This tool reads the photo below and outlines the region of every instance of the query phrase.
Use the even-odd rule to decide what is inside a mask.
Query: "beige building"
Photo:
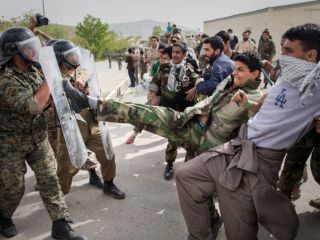
[[[221,30],[233,29],[234,34],[238,36],[239,40],[242,40],[242,31],[249,29],[252,33],[251,37],[255,39],[256,43],[258,44],[262,31],[266,28],[268,28],[276,45],[277,55],[278,57],[280,53],[280,45],[281,35],[290,27],[306,23],[315,23],[320,24],[320,0],[312,1],[288,5],[272,7],[267,8],[251,12],[239,14],[222,18],[206,21],[204,23],[204,32],[210,35],[210,36],[215,34]]]

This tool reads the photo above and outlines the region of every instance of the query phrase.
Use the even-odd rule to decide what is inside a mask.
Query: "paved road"
[[[110,124],[110,130],[116,154],[117,170],[117,176],[115,182],[126,194],[126,200],[116,200],[104,195],[101,191],[88,185],[88,174],[82,170],[74,179],[70,194],[65,197],[75,223],[74,228],[88,237],[88,239],[103,240],[186,240],[187,232],[179,206],[175,185],[175,181],[165,181],[162,176],[165,166],[164,156],[167,140],[144,131],[131,146],[124,143],[132,130],[132,126],[125,124]],[[45,210],[38,193],[34,191],[35,178],[29,168],[26,177],[26,188],[25,195],[14,216],[14,220],[20,233],[12,240],[35,240],[50,239],[51,222]],[[301,225],[297,240],[315,240],[320,239],[320,214],[308,205],[310,199],[320,196],[319,186],[313,181],[311,174],[308,182],[302,186],[302,198],[296,202],[296,208],[299,215]],[[98,63],[97,69],[105,91],[110,91],[111,87],[118,84],[117,80],[126,77],[125,69],[121,72],[107,69],[108,64]],[[135,89],[130,89],[123,100],[143,103],[145,99],[145,93]],[[175,169],[183,163],[184,151],[180,148]],[[275,239],[265,231],[260,231],[259,240]],[[224,234],[222,229],[218,239],[225,240]]]
[[[127,78],[128,77],[126,68],[126,64],[124,62],[122,68],[120,72],[116,62],[112,61],[112,66],[111,70],[109,67],[109,63],[107,61],[104,61],[96,63],[96,68],[98,75],[99,80],[100,82],[100,86],[102,90],[102,96],[104,97],[119,85],[123,79]]]

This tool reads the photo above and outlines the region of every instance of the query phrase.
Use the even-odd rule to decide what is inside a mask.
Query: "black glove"
[[[72,86],[69,80],[65,79],[64,79],[62,83],[63,83],[63,87],[67,97],[69,100],[71,108],[77,113],[81,112],[82,109],[87,108],[89,107],[89,103],[88,98],[87,96],[76,89]]]

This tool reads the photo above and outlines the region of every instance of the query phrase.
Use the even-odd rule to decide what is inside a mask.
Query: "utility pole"
[[[45,16],[45,9],[44,0],[42,0],[42,4],[43,12],[43,16]]]

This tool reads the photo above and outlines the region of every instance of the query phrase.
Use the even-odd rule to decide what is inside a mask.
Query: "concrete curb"
[[[130,84],[129,78],[127,78],[124,80],[113,90],[105,97],[102,98],[106,99],[115,99],[120,98],[124,95],[128,88]]]

